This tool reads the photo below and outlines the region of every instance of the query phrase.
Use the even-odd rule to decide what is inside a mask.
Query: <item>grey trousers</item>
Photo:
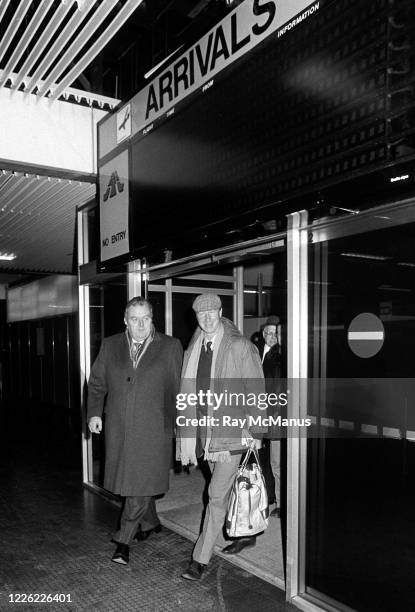
[[[209,497],[209,502],[207,507],[202,531],[196,543],[193,553],[193,559],[198,562],[204,564],[208,564],[213,552],[214,547],[218,536],[222,529],[226,515],[229,496],[242,453],[232,454],[230,463],[209,463],[212,475],[208,491]]]
[[[277,507],[280,507],[280,493],[281,471],[281,440],[271,440],[270,447],[270,460],[271,468],[275,481],[275,499]]]
[[[127,544],[131,543],[140,525],[143,531],[149,530],[157,526],[160,522],[156,510],[155,501],[153,497],[149,496],[126,496],[120,522],[120,528],[113,538],[116,542]]]

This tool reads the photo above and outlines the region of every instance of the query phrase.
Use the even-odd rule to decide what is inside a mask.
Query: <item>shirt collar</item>
[[[139,341],[132,339],[128,331],[128,329],[125,330],[125,332],[127,339],[128,344],[130,351],[133,344],[137,344],[140,345],[146,342],[150,343],[153,340],[155,332],[155,328],[153,324],[149,335],[145,340]]]
[[[209,339],[205,336],[203,338],[202,343],[206,351],[206,346],[208,342],[211,342],[211,350],[213,351],[215,343],[215,341],[217,337],[217,332],[213,337]]]

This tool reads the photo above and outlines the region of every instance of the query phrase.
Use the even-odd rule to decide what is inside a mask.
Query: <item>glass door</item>
[[[365,612],[415,609],[415,571],[413,561],[415,550],[414,510],[415,506],[415,360],[412,355],[415,342],[415,222],[411,208],[396,206],[366,214],[361,218],[311,230],[313,243],[308,246],[307,292],[308,307],[307,412],[315,424],[299,457],[305,467],[301,532],[300,589],[309,597],[322,600],[338,609],[352,609]]]
[[[131,266],[131,274],[112,274],[100,275],[96,273],[96,214],[96,204],[92,203],[78,210],[78,262],[80,269],[80,280],[84,279],[83,284],[79,284],[78,292],[79,298],[79,333],[80,367],[81,417],[82,429],[83,483],[95,489],[102,490],[105,454],[105,442],[104,435],[91,435],[87,427],[86,411],[87,401],[87,383],[92,365],[98,354],[102,340],[106,337],[124,331],[124,310],[131,289],[139,274],[134,274],[135,270]]]

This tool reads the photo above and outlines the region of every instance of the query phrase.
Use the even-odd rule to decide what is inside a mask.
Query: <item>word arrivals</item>
[[[211,77],[247,50],[251,48],[271,30],[277,11],[277,4],[273,1],[253,0],[251,9],[252,13],[247,22],[246,15],[242,15],[242,10],[233,12],[230,17],[223,20],[184,55],[148,86],[145,120],[156,113],[163,110],[172,102],[195,87],[200,86],[205,79]]]

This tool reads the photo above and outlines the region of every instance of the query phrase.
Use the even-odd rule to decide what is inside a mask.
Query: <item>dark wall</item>
[[[17,322],[8,324],[6,320],[6,303],[2,301],[0,308],[0,362],[1,366],[0,387],[2,405],[15,412],[14,425],[22,424],[26,427],[47,425],[60,431],[74,431],[79,429],[80,420],[79,365],[79,356],[77,330],[78,320],[77,315],[66,315],[38,320]]]

